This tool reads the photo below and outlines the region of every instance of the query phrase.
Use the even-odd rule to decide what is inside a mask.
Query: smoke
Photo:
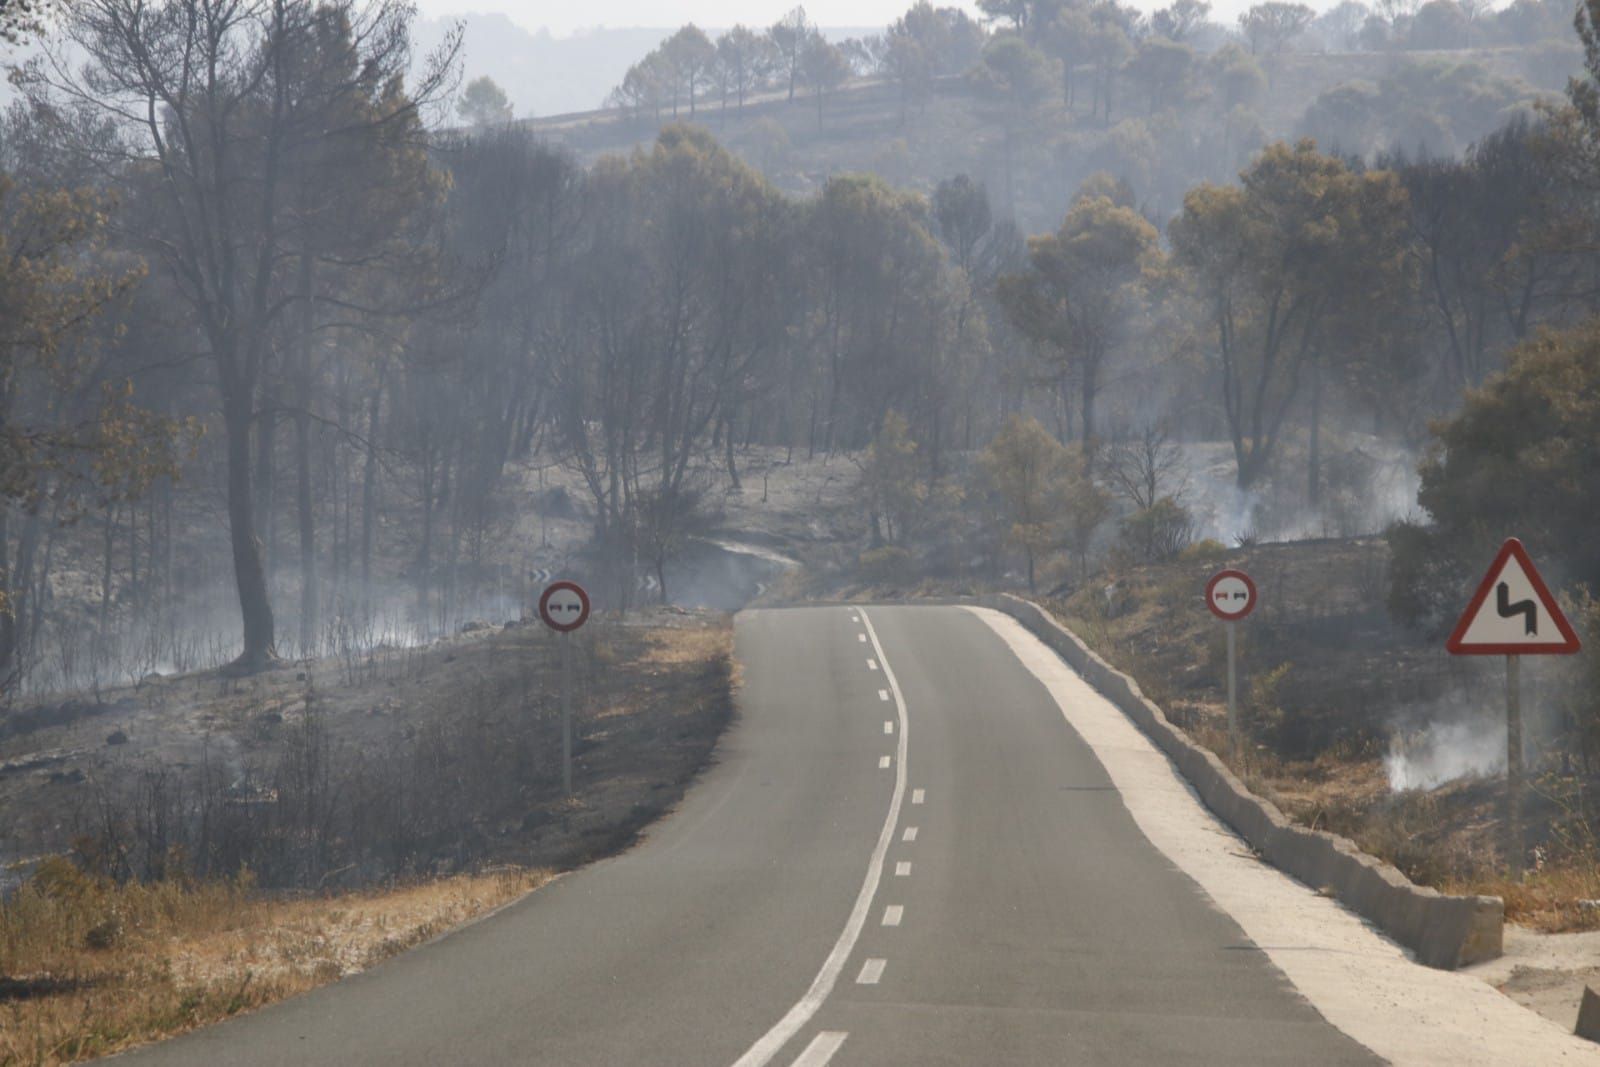
[[[1408,735],[1398,731],[1391,736],[1390,750],[1383,762],[1390,787],[1395,792],[1417,789],[1430,790],[1451,781],[1472,775],[1494,775],[1504,771],[1506,763],[1506,736],[1504,724],[1487,717],[1477,717],[1464,721],[1430,723],[1419,733]]]
[[[1414,454],[1371,436],[1351,434],[1341,451],[1330,451],[1323,463],[1322,500],[1316,508],[1308,504],[1305,470],[1278,470],[1269,481],[1246,490],[1237,485],[1236,462],[1231,445],[1213,442],[1182,446],[1186,484],[1183,499],[1196,520],[1196,535],[1231,544],[1245,534],[1267,541],[1288,541],[1327,537],[1356,537],[1379,533],[1395,521],[1415,514],[1419,481]]]
[[[1489,662],[1448,657],[1440,649],[1445,690],[1437,699],[1405,705],[1391,719],[1390,748],[1383,762],[1389,784],[1393,790],[1430,789],[1464,777],[1501,775],[1505,770],[1507,741],[1504,668],[1497,659]],[[1562,752],[1558,677],[1528,662],[1522,676],[1523,749],[1525,766],[1533,769]]]
[[[45,619],[16,691],[26,698],[134,684],[151,675],[167,676],[216,669],[233,660],[242,646],[242,625],[233,588],[219,582],[186,590],[181,599],[146,613],[129,604],[109,614],[104,627],[91,611],[65,609]],[[379,649],[401,650],[423,646],[474,623],[493,625],[530,616],[537,590],[528,580],[503,578],[475,589],[437,590],[422,611],[414,585],[403,582],[376,582],[366,596],[337,590],[321,605],[318,627],[309,642],[302,642],[294,608],[299,589],[289,582],[274,584],[279,653],[294,659],[360,655]]]

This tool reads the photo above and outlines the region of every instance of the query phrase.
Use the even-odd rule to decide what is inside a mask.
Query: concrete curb
[[[1502,898],[1490,896],[1449,896],[1413,883],[1394,867],[1361,851],[1350,839],[1296,825],[1274,805],[1252,794],[1212,752],[1195,744],[1146,698],[1133,679],[1113,668],[1038,605],[1009,593],[971,598],[963,601],[998,610],[1018,620],[1123,712],[1169,757],[1209,809],[1234,829],[1268,862],[1312,888],[1328,892],[1414,953],[1419,963],[1447,970],[1502,956],[1504,909]]]

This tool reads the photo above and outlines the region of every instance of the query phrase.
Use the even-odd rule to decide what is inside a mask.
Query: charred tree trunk
[[[263,563],[261,541],[257,538],[251,479],[251,457],[252,391],[238,380],[237,370],[231,373],[224,360],[223,405],[227,452],[227,499],[232,557],[243,626],[243,650],[233,665],[236,670],[246,672],[259,671],[276,659],[274,621]]]
[[[1311,403],[1308,454],[1308,502],[1314,508],[1320,503],[1321,455],[1320,427],[1322,410],[1322,378],[1320,357],[1314,357],[1311,361]]]
[[[9,540],[10,535],[9,508],[0,504],[0,592],[4,597],[4,604],[0,604],[0,693],[9,699],[18,670],[17,607],[14,598],[15,585],[11,574]]]
[[[736,463],[734,444],[734,428],[731,419],[727,423],[724,445],[725,445],[725,459],[732,489],[736,491],[742,490],[742,485]]]
[[[300,255],[300,277],[302,316],[296,380],[296,402],[295,421],[296,443],[297,509],[301,576],[300,615],[300,646],[303,655],[310,655],[315,645],[318,607],[318,581],[316,561],[315,526],[311,461],[311,421],[314,315],[312,259],[307,250]]]
[[[364,614],[371,614],[371,566],[374,543],[377,470],[377,450],[378,428],[384,384],[384,370],[380,368],[378,381],[369,398],[362,494],[361,545],[361,568],[362,598]]]
[[[98,616],[98,628],[102,649],[107,636],[108,629],[115,541],[117,505],[109,503],[106,508],[103,529],[103,541],[101,587],[101,592]]]
[[[417,615],[419,624],[426,630],[429,618],[430,586],[432,563],[432,547],[435,510],[435,457],[432,444],[430,427],[425,423],[420,431],[421,457],[422,468],[421,477],[422,530],[417,560]]]
[[[252,487],[253,497],[253,514],[256,525],[251,536],[259,538],[264,554],[264,573],[273,576],[276,572],[275,499],[275,463],[277,416],[274,397],[269,393],[263,397],[263,411],[257,419],[255,430],[256,441],[255,464]]]

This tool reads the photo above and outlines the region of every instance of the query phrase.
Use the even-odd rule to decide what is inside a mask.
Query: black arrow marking
[[[1537,606],[1534,600],[1525,600],[1512,604],[1509,600],[1509,585],[1505,582],[1499,582],[1497,589],[1497,609],[1501,618],[1509,618],[1519,614],[1524,617],[1526,636],[1537,636]]]

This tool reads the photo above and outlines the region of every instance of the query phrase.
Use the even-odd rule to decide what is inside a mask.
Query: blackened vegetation
[[[242,762],[207,757],[185,767],[162,763],[112,773],[95,783],[78,810],[73,850],[86,868],[120,879],[234,877],[247,870],[263,888],[325,889],[369,884],[398,877],[453,873],[496,861],[564,868],[627,845],[644,825],[670,807],[704,763],[729,716],[729,661],[721,631],[609,627],[595,640],[575,642],[577,687],[576,800],[561,796],[558,652],[547,635],[530,630],[498,635],[459,649],[436,671],[411,683],[423,693],[376,729],[336,709],[313,686],[276,718],[256,716],[249,727],[258,737]],[[705,653],[680,658],[659,654],[687,636]]]

